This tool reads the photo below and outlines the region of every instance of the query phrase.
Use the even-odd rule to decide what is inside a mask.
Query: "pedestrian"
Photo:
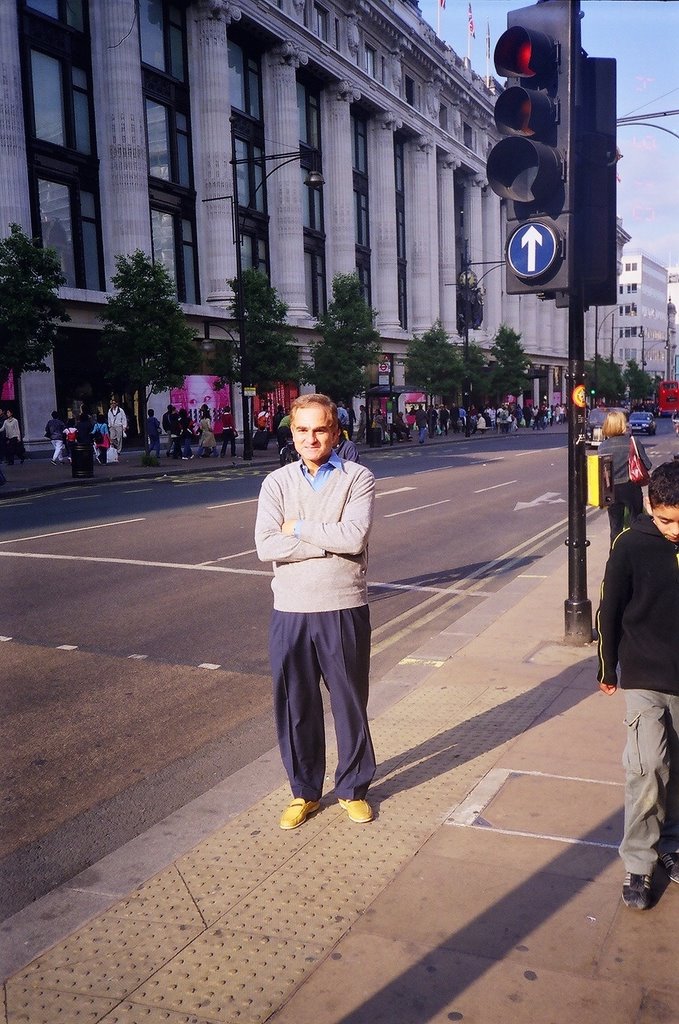
[[[415,422],[418,432],[418,442],[421,446],[424,444],[427,436],[428,428],[428,420],[427,413],[422,404],[420,404],[415,413]]]
[[[46,424],[45,429],[45,437],[49,438],[53,446],[53,453],[51,461],[53,465],[62,464],[68,461],[65,452],[65,438],[64,436],[65,424],[59,416],[57,411],[53,410],[50,418]]]
[[[172,415],[176,411],[174,406],[172,404],[168,404],[166,411],[163,415],[161,421],[162,429],[168,436],[168,441],[166,451],[166,457],[170,457],[173,449],[173,441],[171,429]]]
[[[128,423],[126,415],[114,397],[111,401],[107,419],[108,430],[110,437],[110,445],[115,448],[118,454],[122,453],[123,440],[127,433]]]
[[[191,444],[195,437],[192,420],[190,416],[184,408],[179,411],[179,423],[181,431],[181,459],[185,461],[193,458]]]
[[[340,436],[337,406],[324,394],[304,394],[293,403],[290,416],[294,442],[302,460],[279,468],[265,478],[260,492],[254,538],[260,560],[274,562],[272,587],[274,598],[269,647],[273,678],[275,716],[280,753],[290,782],[293,800],[280,819],[281,829],[294,829],[319,808],[325,773],[324,709],[320,691],[321,677],[329,692],[337,739],[338,761],[335,777],[335,795],[353,823],[367,823],[374,816],[365,798],[376,767],[367,716],[370,639],[371,632],[366,580],[368,539],[372,523],[375,486],[374,476],[366,467],[340,459],[333,449]]]
[[[98,414],[94,425],[91,429],[91,437],[94,443],[96,452],[97,460],[101,465],[106,465],[109,460],[109,452],[111,448],[111,444],[106,417],[102,414]],[[89,417],[87,417],[87,422],[89,425]],[[112,457],[111,462],[116,461]],[[114,450],[117,455],[117,449]]]
[[[199,445],[197,453],[198,457],[209,458],[214,455],[217,456],[217,442],[212,427],[211,417],[207,407],[203,407],[199,424],[200,435],[199,440]]]
[[[446,405],[442,404],[439,409],[438,415],[440,428],[445,436],[448,436],[448,430],[450,418],[450,412]]]
[[[232,460],[236,457],[236,440],[237,434],[233,417],[230,406],[227,405],[224,409],[221,416],[222,426],[222,443],[220,455],[221,457],[225,456],[227,444],[229,443]]]
[[[365,440],[366,427],[367,423],[366,414],[366,407],[362,403],[359,407],[359,414],[356,426],[356,434],[355,441],[359,443]]]
[[[643,513],[643,494],[641,485],[631,482],[629,476],[629,453],[630,441],[626,417],[622,411],[611,411],[606,414],[602,428],[603,439],[598,449],[598,455],[611,455],[613,462],[613,480],[614,490],[613,501],[608,507],[611,545],[624,526],[625,511],[627,511],[630,524]],[[640,440],[635,439],[639,455],[648,470],[652,464]]]
[[[625,796],[624,834],[619,849],[626,873],[622,890],[622,902],[631,909],[644,910],[651,905],[651,877],[658,859],[664,866],[671,882],[679,883],[679,647],[676,640],[679,627],[679,461],[661,464],[651,475],[648,492],[651,515],[638,517],[614,542],[605,571],[597,617],[598,641],[598,679],[600,691],[610,696],[620,684],[626,699]]]
[[[7,440],[2,427],[6,419],[7,413],[4,409],[0,409],[0,464],[6,460],[7,454]]]
[[[672,418],[672,422],[675,434],[679,436],[679,410],[676,410],[673,414]]]
[[[156,458],[160,458],[160,437],[161,425],[154,413],[154,409],[148,408],[146,428],[149,446],[149,454],[155,454]]]
[[[67,418],[64,434],[65,450],[71,462],[73,458],[73,452],[74,446],[77,440],[77,430],[76,421],[74,417]]]
[[[337,405],[338,417],[341,432],[345,433],[348,437],[349,419],[349,414],[343,401],[338,401]]]
[[[0,431],[5,438],[6,442],[6,461],[8,465],[13,465],[15,458],[19,458],[21,465],[25,460],[25,452],[19,423],[12,410],[8,409],[4,421],[0,427]],[[64,447],[62,438],[61,448],[62,452]]]
[[[431,439],[437,434],[438,418],[438,413],[433,403],[429,408],[427,413],[428,421],[428,434]]]
[[[172,411],[169,415],[169,424],[171,444],[171,457],[176,460],[181,460],[182,456],[182,423],[177,409],[173,406]]]
[[[482,437],[485,433],[488,425],[485,417],[483,413],[479,412],[476,423],[476,430],[482,434]]]

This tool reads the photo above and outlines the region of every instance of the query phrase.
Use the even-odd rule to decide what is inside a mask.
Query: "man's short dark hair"
[[[649,502],[652,508],[660,506],[679,507],[679,460],[674,460],[660,465],[651,474],[648,492]]]

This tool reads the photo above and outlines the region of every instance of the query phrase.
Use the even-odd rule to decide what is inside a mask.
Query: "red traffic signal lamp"
[[[574,234],[575,183],[569,155],[575,124],[576,80],[580,65],[579,4],[576,0],[547,0],[532,6],[507,13],[508,27],[497,42],[494,55],[496,72],[509,80],[507,89],[499,96],[494,110],[496,128],[503,137],[488,155],[487,174],[490,187],[507,202],[507,290],[510,294],[545,293],[564,306],[575,285]]]

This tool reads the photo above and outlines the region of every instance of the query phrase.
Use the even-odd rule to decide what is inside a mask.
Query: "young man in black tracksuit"
[[[600,691],[610,696],[617,689],[619,668],[621,688],[625,691],[627,739],[623,760],[626,775],[624,836],[619,850],[626,872],[622,893],[623,902],[630,908],[643,910],[651,906],[651,876],[658,858],[664,865],[672,882],[679,883],[679,460],[659,466],[652,474],[648,493],[652,516],[641,516],[615,539],[606,568],[597,616],[599,669],[598,677]]]

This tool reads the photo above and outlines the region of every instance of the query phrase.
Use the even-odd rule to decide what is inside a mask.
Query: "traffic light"
[[[616,134],[616,63],[615,59],[586,57],[582,59],[582,76],[580,128],[576,136],[575,158],[578,169],[576,214],[578,230],[578,248],[582,258],[579,265],[583,278],[583,305],[614,305],[617,301],[617,222],[616,215],[617,157]]]
[[[541,293],[556,299],[557,305],[566,305],[577,284],[576,269],[574,218],[576,200],[575,169],[571,148],[576,129],[576,95],[582,60],[580,49],[579,5],[578,0],[550,0],[507,13],[508,27],[496,44],[494,59],[497,73],[509,79],[508,86],[499,96],[494,110],[496,127],[503,137],[492,149],[487,159],[487,177],[492,190],[507,201],[507,235],[506,258],[507,288],[508,294]]]

